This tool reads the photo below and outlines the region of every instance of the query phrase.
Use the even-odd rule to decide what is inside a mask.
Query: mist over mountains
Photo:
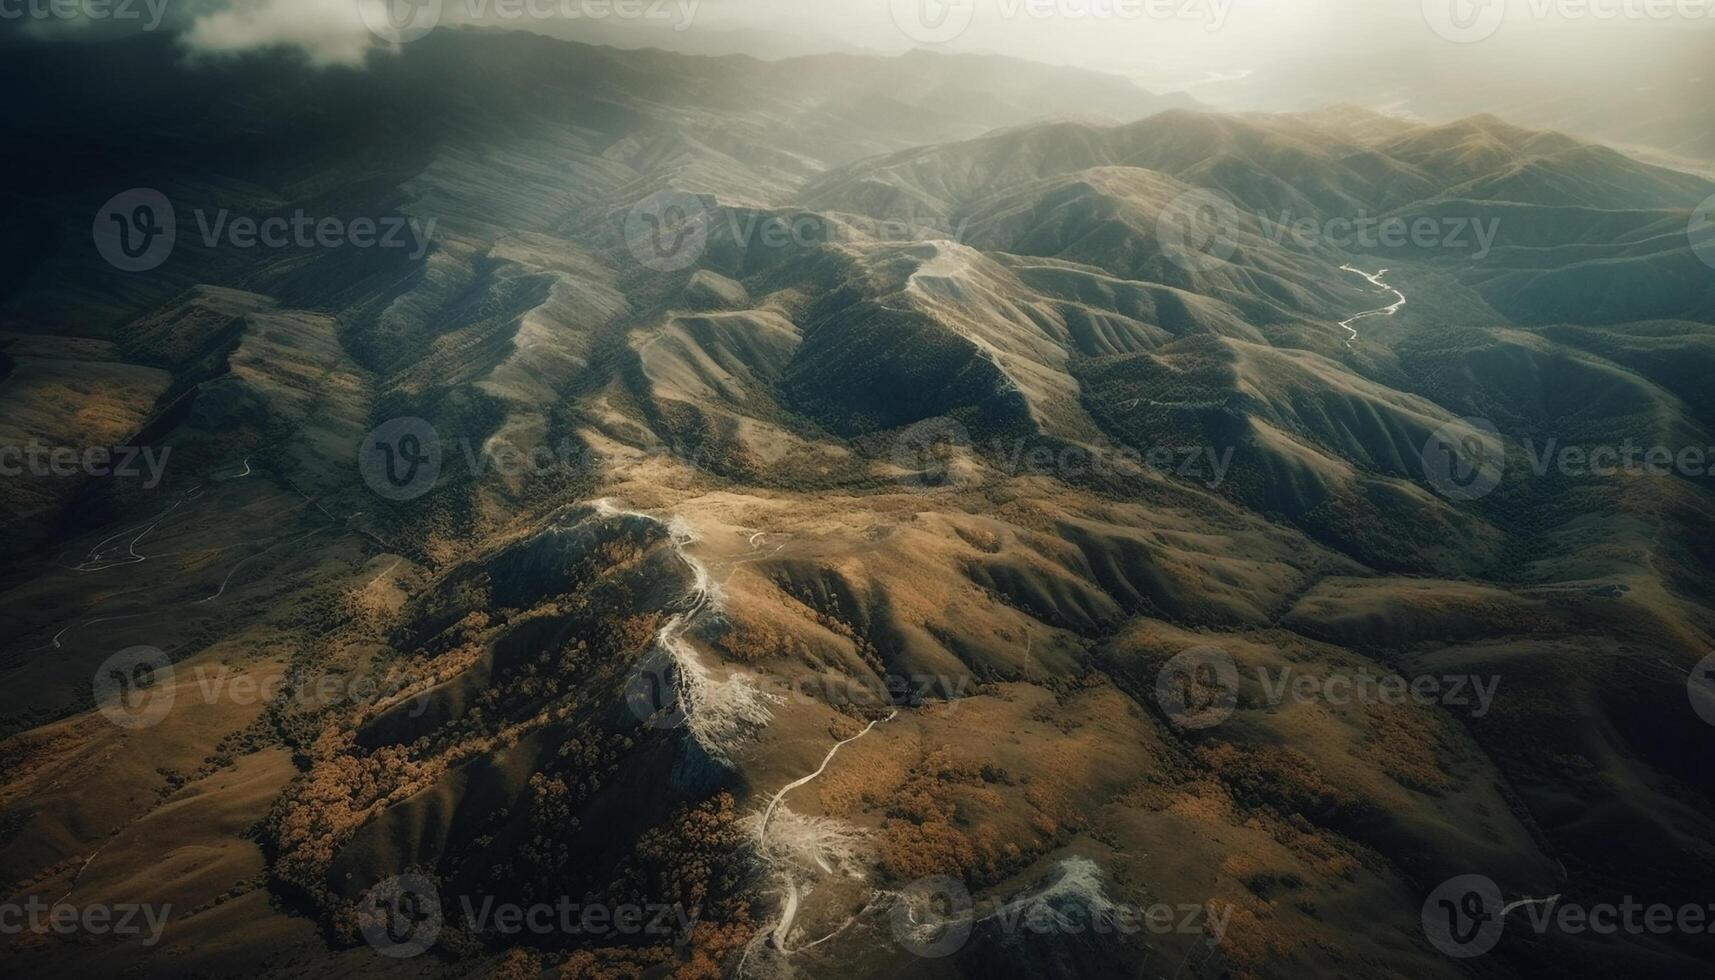
[[[1238,113],[1099,71],[959,51],[713,57],[455,25],[330,66],[291,46],[208,59],[173,31],[7,47],[0,77],[19,98],[0,175],[0,506],[7,524],[0,677],[0,900],[17,913],[0,958],[23,975],[739,977],[780,976],[1705,976],[1710,958],[1711,778],[1715,418],[1715,182],[1590,140],[1593,133],[1696,156],[1661,117],[1620,135],[1621,97],[1568,133],[1531,125],[1565,108],[1439,101],[1436,122],[1374,111],[1378,91]]]

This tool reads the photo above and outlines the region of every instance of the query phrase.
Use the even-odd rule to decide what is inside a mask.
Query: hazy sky
[[[1398,49],[1447,50],[1570,32],[1628,41],[1652,33],[1715,28],[1715,0],[0,0],[0,21],[39,34],[89,30],[84,21],[39,13],[50,3],[132,5],[132,28],[158,16],[169,25],[189,26],[188,45],[205,52],[234,52],[280,43],[302,47],[319,63],[357,64],[377,39],[365,19],[388,34],[387,4],[423,23],[482,23],[625,44],[651,44],[705,53],[741,51],[768,56],[835,50],[901,51],[920,46],[949,51],[995,52],[1122,73],[1138,79],[1174,78],[1189,82],[1208,74],[1241,71],[1272,61],[1321,53],[1340,60],[1355,51]]]

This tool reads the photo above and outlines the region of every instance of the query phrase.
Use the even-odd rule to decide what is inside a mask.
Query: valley
[[[1715,447],[1715,276],[1684,231],[1715,182],[1487,114],[1430,126],[1348,107],[1301,114],[1219,113],[1104,75],[979,55],[833,55],[775,61],[602,48],[522,33],[443,28],[360,69],[317,69],[276,51],[201,65],[176,60],[165,37],[113,41],[88,65],[25,49],[0,76],[45,94],[11,124],[33,151],[11,162],[5,209],[28,235],[0,283],[0,445],[171,448],[156,474],[8,473],[0,679],[0,878],[7,901],[170,905],[159,944],[38,932],[0,948],[18,975],[738,977],[839,976],[1702,976],[1709,935],[1537,931],[1521,904],[1699,903],[1715,870],[1715,788],[1686,681],[1715,638],[1715,496],[1704,473],[1536,465],[1542,448]],[[428,248],[246,250],[197,239],[195,210],[435,221]],[[179,241],[158,270],[112,268],[88,242],[90,216],[125,188],[156,186],[180,211]],[[1438,887],[1473,874],[1506,898],[1504,935],[1478,960],[1450,956],[1425,929]],[[460,911],[483,905],[677,909],[685,934],[485,928]],[[1374,219],[1434,232],[1350,243],[1326,230]],[[420,889],[404,934],[375,901],[403,882]],[[1482,248],[1443,232],[1479,223],[1497,232]]]

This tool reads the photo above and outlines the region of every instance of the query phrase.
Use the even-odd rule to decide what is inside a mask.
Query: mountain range
[[[7,638],[0,652],[0,877],[6,895],[172,905],[162,944],[145,950],[39,936],[0,953],[20,974],[655,976],[1527,976],[1706,976],[1709,936],[1532,932],[1519,917],[1485,958],[1448,958],[1426,937],[1425,902],[1446,879],[1482,873],[1511,901],[1698,903],[1715,871],[1708,736],[1685,687],[1715,633],[1715,496],[1699,476],[1543,468],[1544,447],[1715,447],[1715,264],[1697,223],[1715,182],[1488,114],[1432,126],[1349,106],[1292,114],[1224,114],[1108,76],[988,56],[701,57],[478,30],[440,30],[359,70],[311,68],[284,53],[187,63],[170,35],[9,53],[0,80],[37,95],[8,113],[17,152],[0,165],[0,445],[148,447],[164,465],[131,479],[30,474],[4,481]],[[520,936],[470,921],[467,900],[538,904],[556,899],[687,910],[683,936]],[[364,897],[402,874],[433,881],[445,922],[423,958],[377,957]],[[138,188],[171,202],[176,240],[157,268],[127,273],[100,247],[108,208]],[[1094,929],[1026,936],[1002,926],[1009,901],[1087,919],[1115,906],[1187,908],[1216,926],[1143,935]],[[1238,672],[1227,719],[1204,728],[1174,714],[1158,680],[1180,657],[1212,649]],[[1469,700],[1281,699],[1270,677],[1469,681]],[[990,909],[945,956],[924,954],[914,888],[945,878]],[[157,650],[148,700],[177,706],[141,725],[100,697],[115,655]],[[396,230],[398,246],[242,243],[243,221],[291,226]],[[1485,468],[1451,485],[1430,448],[1448,441],[1485,450]]]

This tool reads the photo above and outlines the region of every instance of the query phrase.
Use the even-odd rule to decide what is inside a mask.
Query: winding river
[[[1380,289],[1393,293],[1398,300],[1389,306],[1360,313],[1341,322],[1339,326],[1350,334],[1347,344],[1350,348],[1358,338],[1359,333],[1353,324],[1367,318],[1381,316],[1393,317],[1407,302],[1405,295],[1382,279],[1390,270],[1384,268],[1372,274],[1347,264],[1341,267],[1342,271],[1346,271],[1362,276],[1372,284]]]

